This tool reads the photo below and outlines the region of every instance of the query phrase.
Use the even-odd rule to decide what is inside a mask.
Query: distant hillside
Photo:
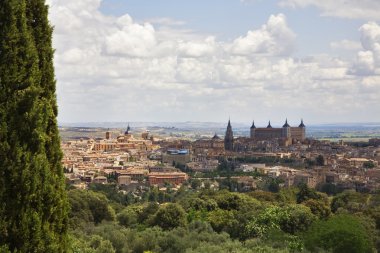
[[[150,131],[154,135],[180,137],[194,139],[211,136],[216,133],[222,137],[225,132],[226,123],[216,122],[132,122],[128,123],[122,122],[84,122],[82,123],[73,123],[61,124],[60,129],[62,138],[65,139],[85,137],[92,138],[100,138],[104,136],[104,132],[109,129],[116,134],[122,133],[129,123],[134,133],[140,133],[146,130]],[[340,139],[349,140],[362,140],[366,141],[370,138],[380,137],[380,123],[341,123],[337,124],[329,124],[307,125],[306,131],[307,137],[311,138],[336,140]],[[243,123],[233,123],[234,136],[249,136],[249,131],[250,125]]]

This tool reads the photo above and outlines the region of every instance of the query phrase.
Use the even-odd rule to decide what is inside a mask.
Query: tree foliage
[[[58,252],[65,251],[67,244],[67,203],[61,159],[60,142],[56,120],[57,112],[53,60],[53,51],[51,45],[51,29],[47,17],[48,9],[43,0],[11,0],[0,2],[0,38],[7,38],[0,41],[0,202],[3,203],[0,208],[0,245],[8,245],[9,250],[25,252]]]
[[[331,204],[331,208],[332,212],[336,212],[344,210],[348,211],[352,213],[361,212],[368,206],[370,195],[366,194],[359,193],[351,190],[348,190],[333,197]]]
[[[297,196],[297,203],[301,203],[307,200],[312,199],[320,199],[321,197],[315,190],[308,187],[307,184],[303,183],[302,183],[298,186],[299,190],[299,191],[296,196]]]
[[[111,221],[115,219],[115,213],[112,207],[109,205],[108,200],[103,194],[90,191],[73,190],[69,192],[69,200],[71,207],[69,215],[70,219],[70,225],[73,229],[89,222],[96,224],[100,223],[104,220]]]
[[[166,230],[172,229],[178,227],[182,227],[186,226],[186,214],[184,210],[180,205],[172,203],[171,203],[161,206],[155,215],[153,223],[153,225],[156,225]]]
[[[104,219],[96,225],[92,220],[85,222],[86,226],[79,226],[74,229],[76,245],[83,246],[82,252],[88,249],[93,251],[97,250],[96,246],[101,244],[90,244],[94,235],[100,236],[105,245],[111,242],[113,249],[117,252],[233,252],[345,252],[346,247],[352,248],[352,252],[370,252],[378,243],[379,233],[378,226],[378,206],[380,198],[377,194],[372,195],[345,193],[353,196],[353,202],[366,200],[366,209],[351,215],[339,215],[330,213],[330,201],[326,195],[318,192],[312,192],[319,195],[315,198],[309,198],[301,203],[296,205],[296,196],[299,190],[294,189],[283,189],[278,193],[239,193],[223,190],[219,191],[201,190],[184,192],[173,199],[178,203],[169,203],[159,204],[155,202],[137,203],[118,209],[117,222]],[[77,218],[86,213],[80,208],[72,208],[72,212],[78,212]],[[111,202],[103,195],[101,199],[110,206]],[[326,244],[321,244],[326,238],[330,238]],[[343,235],[349,239],[341,239]],[[256,196],[261,200],[251,197]],[[87,219],[85,214],[82,218]]]
[[[275,230],[281,230],[287,233],[294,234],[302,231],[306,231],[311,224],[316,220],[316,217],[311,213],[310,209],[302,205],[292,205],[284,207],[272,206],[267,208],[262,212],[251,220],[245,227],[248,237],[263,237],[267,236],[270,231]]]
[[[330,250],[335,253],[345,252],[346,253],[369,253],[374,251],[374,245],[369,232],[358,218],[348,215],[337,215],[326,221],[322,220],[313,225],[306,235],[305,245],[310,251],[317,252],[319,247],[325,250]]]

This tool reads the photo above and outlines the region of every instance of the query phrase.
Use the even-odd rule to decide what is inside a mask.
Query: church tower
[[[254,122],[253,120],[252,125],[250,129],[250,138],[253,139],[255,138],[255,133],[256,127]]]
[[[229,151],[233,151],[233,133],[231,125],[230,120],[228,121],[228,125],[227,127],[225,136],[224,143],[225,150]]]
[[[124,135],[126,135],[131,134],[129,132],[131,129],[129,125],[129,122],[126,130],[124,133]]]

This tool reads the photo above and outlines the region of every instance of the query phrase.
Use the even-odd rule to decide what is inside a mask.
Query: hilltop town
[[[216,134],[210,138],[202,138],[194,141],[173,137],[152,136],[148,130],[135,136],[129,125],[122,134],[111,130],[105,131],[102,138],[85,138],[63,141],[61,147],[64,153],[63,165],[68,183],[77,188],[86,188],[92,184],[113,184],[118,186],[120,190],[137,198],[155,186],[162,191],[177,191],[181,186],[218,189],[225,188],[239,192],[258,190],[277,191],[281,188],[296,186],[304,183],[309,187],[330,194],[334,194],[349,189],[364,192],[373,192],[380,188],[380,139],[371,139],[367,142],[357,143],[333,142],[306,138],[306,126],[303,121],[292,128],[286,119],[282,127],[272,127],[270,121],[266,127],[257,127],[253,121],[249,137],[235,137],[231,121],[228,122],[225,136],[221,137]]]

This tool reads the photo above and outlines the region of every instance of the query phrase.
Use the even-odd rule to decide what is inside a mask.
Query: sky
[[[230,117],[232,122],[256,122],[258,126],[271,120],[272,125],[281,124],[287,119],[291,125],[298,125],[301,118],[308,124],[355,122],[380,122],[380,1],[374,0],[150,0],[46,0],[50,7],[50,22],[54,26],[53,43],[55,50],[55,63],[60,123],[87,122],[181,122],[189,121],[210,122],[226,122]]]

